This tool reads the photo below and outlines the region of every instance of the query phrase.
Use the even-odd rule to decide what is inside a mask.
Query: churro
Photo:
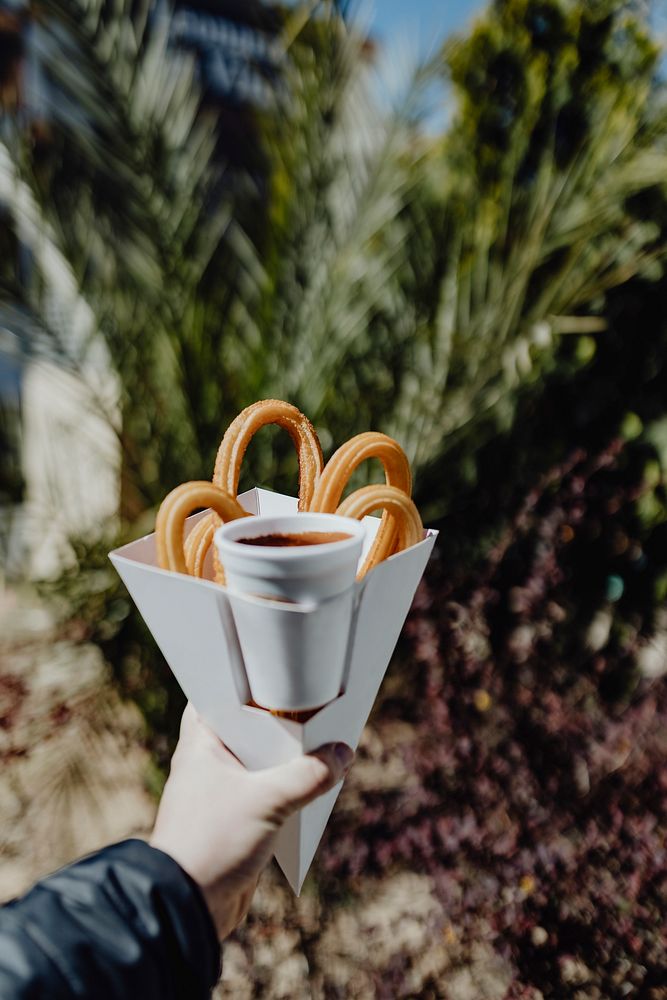
[[[187,570],[190,575],[200,578],[204,577],[205,562],[208,551],[212,543],[215,530],[215,525],[211,516],[208,515],[198,521],[185,538],[184,549]]]
[[[307,417],[291,404],[278,400],[270,399],[257,402],[242,411],[229,426],[219,448],[214,468],[213,482],[233,497],[237,496],[241,465],[249,443],[258,430],[269,424],[276,424],[287,430],[297,451],[299,468],[298,510],[309,510],[316,483],[323,467],[322,451],[316,432]]]
[[[396,543],[388,534],[382,539],[380,545],[373,545],[357,577],[362,577],[371,569],[396,551],[400,551],[418,543],[423,537],[423,525],[415,504],[403,490],[390,485],[370,485],[354,492],[341,503],[336,512],[339,515],[360,519],[377,509],[382,508],[394,517],[398,538]]]
[[[365,432],[354,437],[338,448],[324,468],[320,443],[311,422],[293,405],[279,400],[270,399],[256,402],[242,411],[229,426],[218,449],[212,483],[201,481],[185,484],[168,494],[159,511],[156,527],[160,566],[203,578],[207,556],[216,528],[224,521],[247,515],[236,500],[242,462],[253,435],[267,424],[276,424],[288,431],[297,451],[299,467],[298,510],[345,515],[359,519],[377,508],[383,509],[380,526],[359,575],[363,575],[388,556],[419,541],[424,531],[417,510],[411,500],[411,472],[405,452],[393,438],[379,432]],[[363,487],[341,502],[342,495],[355,469],[363,462],[376,457],[384,468],[386,485]],[[210,505],[211,514],[200,519],[183,542],[184,521],[192,509]],[[215,580],[224,584],[224,570],[214,550]]]
[[[256,402],[242,411],[229,426],[220,444],[214,468],[213,483],[236,499],[242,462],[251,439],[258,430],[269,424],[276,424],[288,431],[297,451],[299,472],[299,487],[298,510],[308,510],[315,486],[323,466],[322,452],[318,437],[310,421],[295,406],[283,401],[270,399]],[[222,519],[213,513],[197,524],[186,542],[185,554],[189,573],[199,577],[203,575],[206,556],[213,540],[213,536]],[[224,583],[224,571],[214,550],[215,579],[220,583]]]
[[[156,520],[156,540],[158,561],[161,568],[187,574],[188,570],[184,549],[184,526],[186,518],[197,508],[211,508],[222,521],[227,521],[248,515],[235,498],[230,496],[218,487],[207,481],[193,481],[182,484],[170,492],[161,505]]]
[[[317,482],[309,510],[314,512],[333,513],[337,510],[344,490],[353,472],[363,461],[373,458],[379,459],[384,468],[386,484],[401,491],[409,498],[411,493],[411,475],[409,463],[404,451],[393,438],[378,432],[366,432],[353,437],[340,447],[329,460]],[[383,514],[380,527],[363,567],[362,574],[394,551],[398,540],[398,523],[394,508],[387,507]]]

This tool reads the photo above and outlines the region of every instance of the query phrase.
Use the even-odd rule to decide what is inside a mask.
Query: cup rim
[[[291,514],[257,515],[251,517],[235,519],[218,527],[215,533],[214,541],[217,547],[230,554],[243,554],[244,559],[255,560],[278,559],[283,560],[316,558],[334,551],[340,553],[363,544],[366,530],[362,522],[356,519],[339,515],[305,511]],[[240,549],[239,537],[256,537],[262,534],[303,530],[317,530],[317,528],[300,527],[299,522],[311,519],[321,524],[324,530],[335,530],[349,534],[350,538],[307,546],[277,546],[245,545]],[[286,522],[285,527],[275,527],[276,522]],[[271,531],[266,530],[266,524],[272,524]]]

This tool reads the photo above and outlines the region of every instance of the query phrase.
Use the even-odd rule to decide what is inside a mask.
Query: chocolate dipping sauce
[[[293,533],[276,533],[252,537],[235,539],[239,543],[247,545],[277,547],[308,546],[324,544],[346,540],[353,536],[342,532],[329,532],[305,531]]]

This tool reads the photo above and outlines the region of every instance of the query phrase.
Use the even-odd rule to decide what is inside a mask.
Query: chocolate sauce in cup
[[[224,523],[215,533],[215,542],[229,590],[291,602],[307,602],[320,601],[350,588],[354,582],[365,535],[364,525],[354,519],[331,514],[301,512],[290,515],[257,516]]]
[[[305,532],[277,533],[236,539],[238,543],[247,545],[277,547],[307,546],[333,543],[353,537],[348,533],[338,532],[306,531]]]

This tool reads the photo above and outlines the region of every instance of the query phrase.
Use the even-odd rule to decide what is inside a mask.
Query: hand
[[[276,834],[289,815],[330,789],[347,774],[354,757],[353,751],[343,743],[330,744],[313,753],[261,771],[247,771],[199,717],[189,704],[182,718],[180,736],[171,764],[171,771],[163,793],[150,843],[171,856],[201,887],[216,926],[220,940],[224,939],[247,914],[260,874],[272,855]]]

